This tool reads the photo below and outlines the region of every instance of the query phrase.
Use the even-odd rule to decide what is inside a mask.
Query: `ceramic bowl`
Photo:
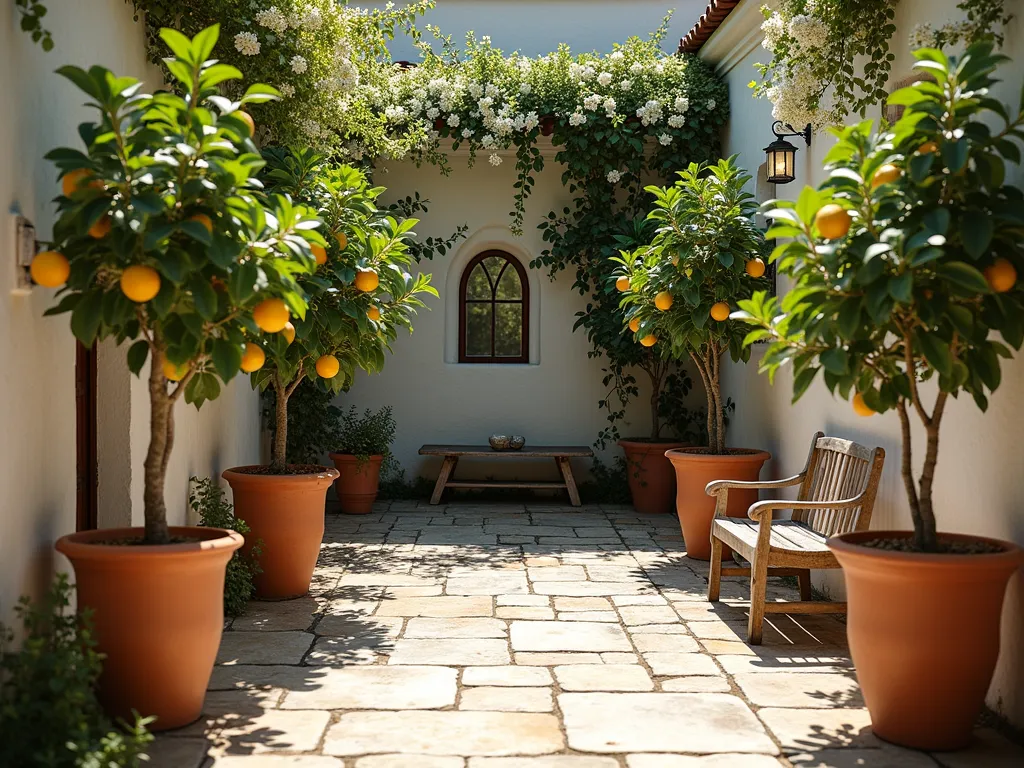
[[[509,450],[520,450],[526,445],[526,439],[524,436],[516,435],[509,436],[508,445]]]
[[[488,441],[492,449],[499,451],[506,450],[509,446],[510,440],[508,436],[504,435],[494,434],[489,437]]]

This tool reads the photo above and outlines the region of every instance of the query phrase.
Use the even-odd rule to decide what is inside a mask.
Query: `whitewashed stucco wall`
[[[951,402],[945,413],[936,488],[940,529],[993,536],[1024,543],[1024,458],[1020,451],[1019,432],[1024,419],[1024,356],[1004,365],[1002,387],[992,396],[988,413],[982,414],[968,397]],[[809,438],[817,429],[886,448],[886,470],[873,519],[873,528],[909,528],[911,523],[899,473],[900,439],[898,419],[894,413],[866,418],[856,416],[848,404],[833,399],[818,380],[795,407],[790,404],[792,376],[780,373],[773,388],[756,370],[761,351],[756,349],[748,366],[730,365],[725,375],[724,390],[738,405],[729,437],[730,444],[770,449],[775,458],[766,473],[777,476],[797,470],[805,459]],[[724,136],[724,152],[740,154],[739,163],[752,170],[764,163],[763,147],[771,141],[771,104],[752,98],[746,84],[757,76],[752,64],[770,57],[760,46],[760,1],[748,0],[740,4],[703,48],[700,55],[717,65],[730,86],[731,120]],[[1024,727],[1024,588],[1020,574],[1011,581],[1003,620],[1002,655],[988,699],[990,706]],[[906,37],[915,24],[927,20],[937,25],[958,18],[955,0],[904,0],[897,5],[898,31],[890,45],[895,56],[892,82],[911,75],[913,61]],[[1016,109],[1024,74],[1024,15],[1019,13],[1007,28],[1004,52],[1014,60],[999,72],[1002,81],[993,94]],[[774,196],[794,198],[803,185],[820,182],[822,159],[833,140],[828,135],[815,135],[809,152],[798,138],[797,181],[777,188]],[[820,582],[835,594],[842,594],[842,576],[833,572]],[[1024,169],[1016,168],[1007,175],[1015,184],[1024,185]],[[924,440],[919,431],[914,440]]]
[[[0,115],[0,194],[4,219],[0,234],[0,460],[0,621],[7,621],[18,595],[44,589],[54,568],[67,565],[52,549],[54,539],[75,529],[76,493],[75,452],[75,342],[68,328],[68,315],[44,319],[43,312],[52,303],[53,291],[36,287],[28,297],[10,295],[14,272],[14,210],[19,210],[36,224],[39,239],[48,238],[53,221],[52,198],[59,193],[55,170],[42,156],[55,145],[78,145],[77,124],[91,115],[82,105],[86,98],[53,70],[67,62],[86,67],[96,63],[159,85],[159,74],[146,64],[142,28],[133,21],[132,7],[121,0],[51,0],[45,23],[54,36],[55,50],[46,54],[18,28],[19,16],[12,3],[5,3],[0,18],[0,100],[6,107]],[[148,407],[145,383],[128,376],[123,349],[104,348],[99,355],[99,392],[100,522],[101,526],[142,522],[141,464],[148,439]],[[182,403],[178,407],[178,439],[168,475],[168,503],[173,523],[185,522],[188,474],[211,474],[227,465],[258,460],[259,421],[257,402],[246,381],[238,380],[219,402],[205,406],[201,415]]]

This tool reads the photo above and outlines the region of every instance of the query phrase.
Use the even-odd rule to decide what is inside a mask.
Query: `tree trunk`
[[[165,544],[170,542],[167,523],[167,513],[164,495],[167,459],[170,451],[169,437],[173,432],[173,402],[168,394],[163,369],[164,351],[154,344],[151,349],[151,366],[149,382],[151,412],[150,417],[150,441],[144,465],[144,488],[145,544]]]
[[[273,471],[283,473],[286,467],[287,455],[288,413],[288,401],[290,393],[281,381],[279,375],[274,380],[276,413],[275,434],[273,446],[271,467]]]
[[[663,385],[664,371],[661,365],[656,362],[653,369],[644,368],[650,379],[652,390],[650,402],[652,424],[651,439],[657,441],[660,437],[661,428],[660,409],[660,403],[661,389]]]

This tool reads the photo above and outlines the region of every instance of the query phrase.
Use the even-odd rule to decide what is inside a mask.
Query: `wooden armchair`
[[[886,453],[882,448],[869,449],[851,441],[825,436],[820,431],[813,438],[807,462],[801,473],[787,479],[772,481],[713,481],[706,486],[706,493],[716,497],[716,510],[711,532],[711,565],[708,594],[709,602],[719,601],[721,576],[750,575],[751,595],[747,640],[751,644],[761,644],[764,613],[846,613],[846,603],[811,601],[810,569],[833,569],[841,567],[825,543],[829,536],[868,529]],[[747,518],[726,517],[729,488],[774,489],[800,485],[796,500],[764,500],[750,506]],[[798,576],[801,601],[766,603],[767,576]],[[729,546],[749,562],[751,567],[723,567],[723,545]],[[792,519],[773,519],[776,510],[792,510]]]

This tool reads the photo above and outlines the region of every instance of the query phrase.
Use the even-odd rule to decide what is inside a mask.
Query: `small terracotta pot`
[[[676,476],[676,510],[680,523],[688,557],[704,560],[710,560],[710,532],[717,500],[704,492],[708,483],[717,480],[732,480],[751,481],[758,480],[764,463],[772,457],[767,451],[743,449],[727,449],[727,454],[707,454],[707,448],[682,448],[667,451],[665,455],[674,467]],[[758,501],[758,491],[729,489],[727,515],[735,517],[745,517],[750,505]],[[724,557],[731,556],[731,549],[722,551]]]
[[[245,521],[251,530],[245,537],[244,553],[247,557],[258,542],[260,551],[258,562],[262,571],[254,580],[257,597],[268,600],[290,599],[307,594],[323,538],[326,493],[332,482],[338,475],[336,470],[325,467],[318,473],[287,475],[253,474],[245,472],[250,467],[240,467],[224,471],[222,476],[231,485],[236,516]]]
[[[368,514],[371,510],[378,493],[380,469],[383,459],[382,455],[367,456],[361,460],[356,456],[351,454],[329,453],[330,457],[333,461],[340,475],[334,485],[339,499],[341,511],[347,514]]]
[[[70,559],[75,572],[78,610],[92,609],[97,649],[105,656],[97,696],[110,715],[132,721],[132,711],[157,718],[150,730],[169,730],[198,720],[222,635],[225,568],[234,551],[243,545],[240,534],[222,529],[199,527],[170,527],[171,538],[188,540],[166,545],[105,544],[143,537],[143,527],[87,531],[65,536],[56,541],[56,549]]]
[[[643,514],[670,514],[674,508],[675,488],[675,474],[669,461],[665,455],[665,450],[684,447],[686,443],[669,441],[645,440],[637,438],[619,440],[618,445],[623,448],[626,457],[627,479],[634,507],[637,512]]]
[[[1003,549],[993,554],[959,555],[900,552],[861,546],[859,542],[879,538],[908,538],[911,531],[863,531],[830,538],[827,543],[843,568],[848,602],[847,631],[851,654],[875,734],[890,742],[920,750],[955,750],[970,744],[974,723],[983,705],[999,654],[1001,616],[1007,580],[1024,562],[1024,552],[1011,542],[957,534],[940,534],[940,540],[986,542]]]

